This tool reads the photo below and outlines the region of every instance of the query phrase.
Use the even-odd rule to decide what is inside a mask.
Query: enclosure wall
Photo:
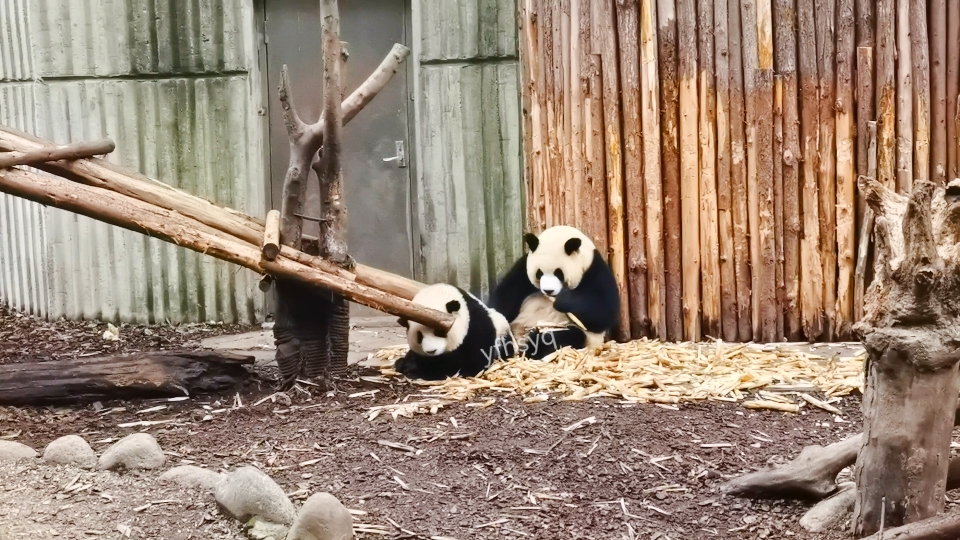
[[[156,2],[145,0],[3,0],[0,17],[0,122],[63,144],[109,136],[118,147],[108,159],[195,194],[257,216],[264,216],[263,102],[257,55],[257,34],[252,0],[216,0]],[[69,213],[0,194],[0,302],[31,313],[53,317],[92,318],[137,322],[258,321],[262,303],[253,272],[172,245]]]
[[[523,191],[520,118],[519,60],[517,50],[517,0],[469,0],[457,2],[446,0],[415,0],[413,4],[413,54],[417,63],[416,96],[417,177],[415,183],[414,217],[421,244],[413,249],[420,279],[428,283],[445,282],[459,285],[485,299],[499,274],[521,254]]]
[[[537,231],[556,224],[577,225],[593,236],[610,261],[622,289],[624,337],[653,336],[672,340],[718,338],[728,341],[832,340],[852,338],[851,326],[862,313],[862,293],[872,277],[872,221],[855,186],[859,175],[869,175],[903,192],[918,178],[942,183],[960,177],[957,104],[960,87],[960,1],[927,2],[848,0],[519,0],[527,227]]]

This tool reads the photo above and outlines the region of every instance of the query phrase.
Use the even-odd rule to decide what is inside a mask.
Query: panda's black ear
[[[402,326],[406,328],[409,328],[409,324],[407,319],[402,317],[398,319],[398,323]]]
[[[460,302],[456,300],[451,300],[446,304],[446,308],[449,313],[454,313],[460,310],[461,306]]]
[[[566,241],[564,245],[565,251],[567,255],[571,255],[580,249],[582,242],[580,238],[571,238]]]
[[[531,233],[526,233],[523,237],[524,241],[529,248],[531,252],[536,251],[537,247],[538,247],[539,241],[537,236]]]

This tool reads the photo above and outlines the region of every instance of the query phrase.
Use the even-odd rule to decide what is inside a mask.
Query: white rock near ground
[[[799,522],[802,527],[809,532],[818,533],[833,530],[837,530],[849,519],[854,508],[857,493],[853,481],[840,484],[838,492],[828,498],[821,501],[804,514]]]
[[[99,468],[106,470],[121,470],[154,469],[162,467],[166,459],[158,443],[152,435],[144,433],[136,433],[125,437],[103,452],[99,460]]]
[[[252,466],[244,466],[230,473],[225,479],[218,483],[215,489],[215,497],[218,504],[225,513],[244,523],[254,517],[276,524],[290,525],[296,516],[296,510],[282,488],[268,476]]]
[[[335,497],[328,493],[317,493],[308,498],[301,509],[288,535],[286,540],[350,540],[353,536],[353,528],[352,517],[348,509]]]
[[[0,440],[0,460],[4,460],[15,461],[23,459],[32,459],[37,456],[37,452],[29,446],[13,441]]]
[[[187,488],[201,488],[209,492],[213,492],[217,484],[224,479],[224,475],[208,469],[191,465],[180,466],[175,467],[163,473],[158,479],[161,482],[175,483]]]
[[[93,450],[90,446],[82,437],[75,435],[68,435],[57,439],[48,444],[43,453],[42,459],[47,462],[56,464],[73,466],[84,469],[91,469],[97,465],[97,458]]]

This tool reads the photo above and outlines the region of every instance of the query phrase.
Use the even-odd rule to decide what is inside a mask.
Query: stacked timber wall
[[[916,179],[933,179],[940,184],[960,176],[957,103],[960,83],[960,0],[520,0],[527,227],[536,231],[562,222],[583,228],[605,251],[621,285],[623,337],[651,336],[673,340],[697,340],[712,337],[730,341],[831,340],[852,338],[851,326],[860,315],[864,287],[869,283],[872,219],[855,187],[858,175],[873,176],[905,193]]]

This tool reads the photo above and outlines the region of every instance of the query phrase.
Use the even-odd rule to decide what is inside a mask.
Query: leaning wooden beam
[[[264,235],[264,223],[257,219],[234,210],[216,205],[206,200],[100,159],[87,159],[75,161],[62,161],[36,164],[35,167],[79,183],[109,190],[183,215],[249,243],[260,246]],[[281,255],[326,272],[335,273],[346,279],[377,288],[409,300],[423,287],[421,283],[374,268],[357,264],[351,274],[317,257],[313,257],[286,246],[281,246]],[[0,149],[29,150],[53,145],[48,141],[2,127],[0,131]]]
[[[272,261],[280,254],[280,212],[276,210],[272,210],[268,212],[266,221],[262,247],[261,252],[266,259]]]
[[[226,392],[240,386],[251,373],[246,367],[254,363],[254,357],[208,351],[183,351],[179,352],[150,352],[101,357],[84,357],[0,365],[0,405],[17,406],[30,406],[83,403],[101,400],[157,398]]]
[[[52,161],[67,160],[74,160],[107,154],[115,151],[115,143],[109,139],[97,141],[76,143],[63,146],[43,148],[24,152],[16,151],[0,154],[0,169],[21,165],[34,165]]]
[[[422,307],[403,299],[283,257],[272,262],[263,260],[258,245],[239,241],[222,232],[171,211],[135,199],[54,176],[15,169],[0,170],[0,191],[46,205],[66,210],[117,226],[147,235],[263,273],[268,273],[336,291],[352,301],[397,316],[401,316],[437,329],[449,330],[454,318],[448,314]]]

